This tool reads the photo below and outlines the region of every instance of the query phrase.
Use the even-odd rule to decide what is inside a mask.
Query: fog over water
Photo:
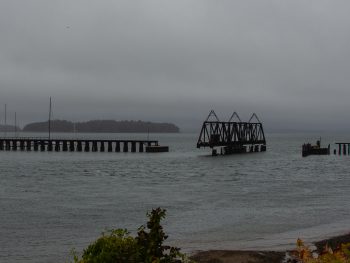
[[[211,108],[215,108],[224,120],[234,111],[240,112],[242,119],[249,119],[251,113],[256,111],[270,130],[349,130],[350,125],[342,121],[347,118],[350,90],[348,86],[350,76],[349,27],[350,19],[348,12],[350,5],[349,1],[301,0],[285,1],[271,0],[209,1],[205,0],[89,1],[3,0],[0,4],[0,31],[2,40],[0,47],[0,105],[8,103],[9,121],[16,110],[20,124],[47,119],[48,96],[54,97],[54,118],[74,120],[103,119],[126,119],[175,122],[184,130],[195,130]]]

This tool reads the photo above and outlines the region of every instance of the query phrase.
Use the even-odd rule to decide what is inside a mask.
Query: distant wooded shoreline
[[[138,121],[127,121],[105,120],[94,120],[83,122],[73,122],[65,120],[52,120],[50,124],[51,128],[51,132],[74,133],[72,132],[87,133],[156,133],[179,133],[180,129],[175,124],[169,123],[161,123]],[[47,132],[49,128],[49,121],[39,122],[30,123],[26,125],[21,130],[18,126],[16,131],[27,132]],[[0,125],[0,131],[14,132],[15,128],[14,126],[6,125],[8,126]]]

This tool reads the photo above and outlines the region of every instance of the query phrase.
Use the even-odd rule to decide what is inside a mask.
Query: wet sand
[[[211,250],[205,251],[198,252],[190,258],[199,263],[276,263],[287,262],[286,257],[290,251],[253,251],[231,250]],[[350,233],[343,235],[334,237],[312,243],[316,247],[318,252],[321,252],[326,244],[333,249],[337,247],[342,243],[350,243]]]

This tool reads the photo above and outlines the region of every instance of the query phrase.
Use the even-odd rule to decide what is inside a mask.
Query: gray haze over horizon
[[[138,120],[175,123],[184,131],[197,131],[211,109],[215,110],[221,119],[227,119],[236,110],[244,121],[255,111],[268,130],[350,130],[348,115],[350,104],[350,30],[350,1],[298,0],[281,1],[277,0],[210,0],[134,0],[103,0],[99,1],[77,0],[48,1],[44,0],[2,0],[0,4],[0,120],[3,124],[3,105],[7,103],[8,121],[10,125],[16,110],[21,127],[28,122],[48,120],[49,96],[53,97],[53,118],[80,121],[95,119]]]

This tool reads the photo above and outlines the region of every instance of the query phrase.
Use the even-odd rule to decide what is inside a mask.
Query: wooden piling
[[[34,147],[34,151],[38,151],[38,142],[36,139],[34,142],[34,146],[32,147]]]
[[[62,143],[62,149],[64,152],[68,151],[68,145],[66,140],[63,140]]]
[[[102,140],[100,143],[100,152],[104,152],[105,150],[104,142]]]
[[[97,146],[97,141],[93,141],[92,146],[92,152],[97,152],[98,151]]]
[[[6,143],[6,151],[10,151],[11,149],[10,141],[7,140]]]
[[[24,145],[24,140],[21,140],[20,143],[20,150],[23,151],[24,151],[25,146]]]
[[[115,151],[116,152],[120,152],[120,142],[116,142]]]
[[[141,142],[139,142],[139,152],[144,152],[143,143]]]
[[[4,150],[8,151],[20,149],[22,151],[26,150],[29,151],[33,150],[36,151],[54,151],[58,152],[62,150],[63,151],[76,151],[80,152],[84,150],[85,152],[89,152],[91,150],[95,152],[99,151],[102,152],[108,151],[109,152],[120,152],[121,150],[124,152],[128,152],[130,147],[130,152],[144,152],[145,145],[153,147],[158,145],[158,141],[140,140],[96,140],[58,139],[36,138],[0,138],[0,150]]]
[[[131,152],[136,152],[136,142],[133,141],[131,144]]]
[[[124,142],[123,147],[123,152],[128,152],[128,142]]]
[[[69,150],[72,152],[76,151],[75,150],[75,145],[74,141],[71,140],[69,143]]]
[[[17,151],[17,140],[12,140],[12,149],[13,151]]]
[[[31,151],[31,140],[27,140],[26,143],[26,147],[27,151]]]
[[[49,140],[48,142],[47,151],[52,151],[53,149],[53,147],[52,140]]]
[[[55,143],[55,151],[58,152],[60,151],[60,141],[56,140]]]
[[[77,150],[78,152],[82,152],[82,143],[83,142],[79,141],[77,143]]]
[[[89,143],[90,145],[89,141],[85,141],[84,150],[85,152],[89,152],[90,151],[90,147]]]
[[[45,151],[45,142],[44,141],[40,141],[40,149],[41,151]]]

